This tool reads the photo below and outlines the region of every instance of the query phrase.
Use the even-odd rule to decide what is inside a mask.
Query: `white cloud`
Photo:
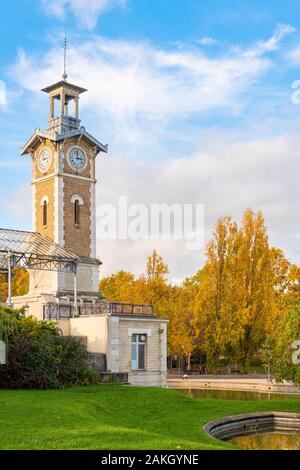
[[[5,84],[4,82],[0,80],[0,106],[5,106],[6,104],[6,89]]]
[[[292,49],[288,55],[288,57],[293,64],[299,66],[300,62],[300,45],[298,45]]]
[[[104,12],[114,7],[119,6],[124,7],[127,1],[127,0],[53,0],[42,0],[42,5],[47,13],[63,20],[66,16],[69,9],[75,15],[79,23],[89,29],[93,29],[96,25],[99,18]]]
[[[116,203],[118,195],[127,195],[130,202],[147,204],[154,203],[205,203],[205,214],[206,242],[211,236],[212,228],[219,216],[230,214],[239,220],[245,209],[262,210],[265,216],[271,243],[285,250],[287,256],[295,262],[299,261],[300,251],[299,219],[300,217],[298,177],[300,170],[300,138],[296,135],[283,135],[276,138],[228,143],[220,134],[211,135],[212,146],[210,151],[187,158],[175,159],[157,163],[126,159],[113,156],[98,160],[98,173],[101,181],[98,186],[98,205],[102,203]],[[98,240],[98,251],[104,262],[103,275],[125,268],[139,274],[143,272],[146,258],[153,248],[157,248],[169,264],[172,278],[177,279],[193,274],[200,268],[204,258],[204,250],[195,253],[186,251],[184,241],[106,241]]]
[[[31,219],[31,189],[30,185],[23,185],[18,187],[12,191],[9,195],[9,198],[7,192],[4,197],[5,202],[4,203],[5,210],[12,214],[19,219]],[[30,163],[28,161],[28,166]],[[21,229],[23,227],[18,227]]]
[[[198,44],[202,46],[206,46],[215,45],[219,43],[219,41],[211,37],[204,37],[197,41]]]
[[[212,58],[197,49],[168,50],[157,48],[146,42],[134,42],[110,40],[96,36],[69,50],[68,68],[71,81],[87,86],[89,93],[83,97],[82,103],[97,114],[113,120],[120,127],[120,122],[132,122],[139,118],[149,121],[182,118],[201,112],[219,107],[227,108],[231,112],[239,111],[243,103],[243,94],[249,91],[261,76],[273,66],[271,59],[264,54],[271,50],[271,46],[254,45],[247,49],[233,49],[224,54]],[[13,69],[14,76],[24,88],[34,91],[38,91],[47,84],[57,80],[59,72],[62,68],[61,59],[61,50],[55,47],[41,57],[31,56],[21,51],[18,62]],[[272,37],[273,48],[290,29],[286,27]]]
[[[265,41],[258,41],[246,52],[247,56],[258,57],[263,55],[266,53],[276,51],[280,46],[281,41],[288,35],[296,32],[297,30],[293,26],[286,24],[279,24],[275,30],[273,35],[269,39]]]
[[[147,206],[152,203],[192,203],[205,205],[205,220],[206,242],[211,236],[213,225],[220,216],[230,214],[239,221],[244,210],[249,207],[255,210],[262,210],[265,216],[272,245],[282,248],[292,261],[298,263],[300,255],[300,236],[299,229],[300,209],[299,205],[300,139],[298,135],[286,134],[275,138],[255,140],[244,142],[237,139],[230,143],[225,135],[214,132],[205,137],[208,151],[190,157],[175,158],[165,161],[155,162],[126,158],[112,154],[107,157],[98,157],[97,164],[98,181],[97,190],[97,208],[102,204],[116,204],[119,196],[127,196],[129,203],[141,203]],[[102,276],[124,269],[140,274],[144,271],[146,259],[155,247],[169,264],[171,279],[176,280],[195,273],[202,265],[204,258],[204,249],[194,252],[186,251],[186,241],[171,240],[129,241],[104,241],[99,239],[97,243],[97,253],[103,259]],[[30,217],[30,184],[16,189],[9,197],[3,195],[3,207],[19,220]]]

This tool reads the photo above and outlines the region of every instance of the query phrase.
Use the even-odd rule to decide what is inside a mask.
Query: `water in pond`
[[[200,390],[192,389],[194,390],[185,389],[181,389],[177,391],[194,398],[206,398],[210,399],[233,400],[253,400],[257,401],[262,400],[275,400],[292,399],[296,399],[300,400],[300,395],[289,395],[265,393],[252,392],[240,391],[218,390]]]
[[[231,440],[232,443],[246,450],[300,450],[300,434],[295,434],[269,433],[264,434],[259,434],[241,437]]]

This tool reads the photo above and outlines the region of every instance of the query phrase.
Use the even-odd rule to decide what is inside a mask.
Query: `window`
[[[47,225],[47,219],[48,205],[47,200],[44,200],[42,207],[43,215],[43,226],[46,227]]]
[[[77,228],[78,227],[80,226],[81,212],[81,207],[79,207],[84,205],[84,201],[82,197],[80,195],[74,194],[71,199],[71,203],[73,206],[73,216],[74,224]]]
[[[132,335],[132,345],[131,349],[132,370],[145,370],[146,362],[146,351],[147,335],[143,335],[136,334]]]
[[[80,224],[80,202],[79,200],[75,200],[74,207],[74,221],[75,225],[79,226]]]

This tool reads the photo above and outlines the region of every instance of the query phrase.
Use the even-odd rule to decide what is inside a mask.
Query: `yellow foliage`
[[[13,273],[12,291],[14,296],[21,296],[27,294],[29,289],[29,276],[28,272],[23,269],[16,269]],[[0,274],[0,302],[5,303],[7,299],[8,293],[8,286],[6,277],[4,274]]]

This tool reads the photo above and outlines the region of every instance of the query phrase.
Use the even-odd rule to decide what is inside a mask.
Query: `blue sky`
[[[70,43],[68,72],[70,80],[90,89],[81,102],[81,117],[86,128],[110,148],[109,158],[98,161],[98,204],[115,201],[118,195],[127,195],[131,202],[204,203],[206,211],[206,238],[210,235],[213,224],[220,215],[231,214],[238,219],[247,207],[263,210],[273,244],[283,248],[291,261],[299,262],[299,191],[298,187],[300,107],[292,103],[292,83],[300,78],[300,28],[299,5],[297,1],[169,0],[12,0],[2,5],[0,24],[0,79],[6,84],[6,106],[0,105],[0,226],[31,229],[30,160],[19,157],[18,150],[37,127],[46,128],[48,108],[47,98],[38,90],[60,78],[62,71],[62,40],[66,33]],[[98,253],[104,260],[106,273],[125,267],[138,273],[142,271],[145,257],[153,247],[153,242],[98,242]],[[194,273],[203,261],[203,249],[197,255],[186,252],[180,244],[158,242],[157,247],[169,263],[173,280]]]

